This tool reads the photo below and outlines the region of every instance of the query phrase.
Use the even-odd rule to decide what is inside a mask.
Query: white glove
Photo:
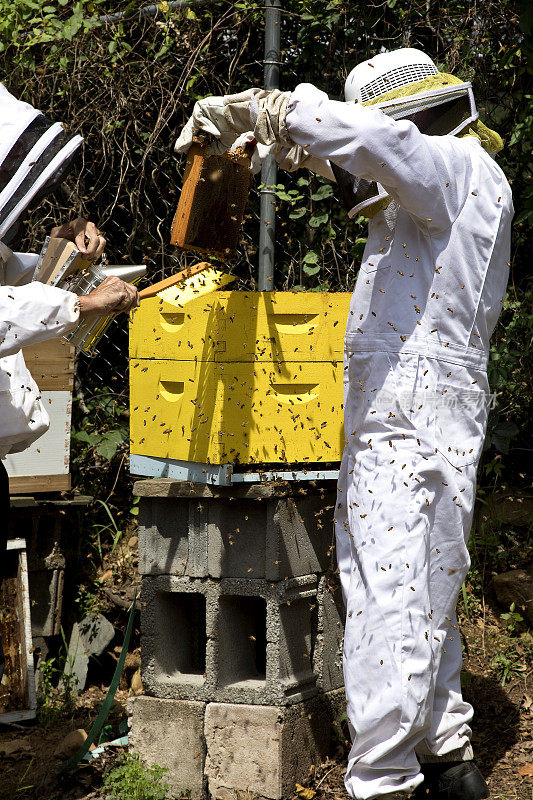
[[[287,135],[285,127],[285,115],[290,93],[273,90],[250,89],[240,93],[221,97],[212,96],[196,102],[192,116],[186,124],[175,144],[175,152],[180,153],[187,152],[196,133],[208,133],[216,140],[210,143],[211,152],[223,152],[232,146],[237,137],[254,129],[254,137],[265,146],[276,145],[293,146],[292,142]]]
[[[192,116],[187,122],[175,144],[174,150],[178,153],[187,152],[196,133],[209,133],[217,141],[211,141],[209,147],[210,151],[221,153],[229,149],[240,135],[251,130],[249,106],[253,93],[260,90],[250,90],[239,94],[221,97],[215,96],[208,97],[196,102],[194,107]]]
[[[251,158],[251,166],[254,174],[260,171],[262,163],[269,154],[273,154],[281,168],[291,172],[304,166],[333,180],[333,175],[328,163],[312,157],[290,139],[285,126],[285,117],[291,93],[273,90],[250,89],[239,94],[220,97],[212,96],[199,101],[195,104],[192,115],[175,144],[175,152],[180,153],[187,152],[196,133],[201,132],[209,133],[212,137],[207,152],[220,153],[242,147],[255,140],[256,145]]]

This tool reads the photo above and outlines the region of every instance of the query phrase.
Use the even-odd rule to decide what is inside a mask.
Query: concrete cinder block
[[[202,484],[186,483],[179,492],[173,491],[177,482],[158,480],[153,482],[141,481],[135,484],[135,491],[140,494],[139,557],[140,574],[166,574],[221,578],[251,577],[277,581],[285,578],[324,572],[332,562],[333,515],[336,493],[330,481],[325,488],[308,486],[304,489],[298,483],[280,482],[273,485],[254,484],[229,487],[212,487]]]
[[[219,582],[219,603],[215,645],[215,659],[217,678],[216,699],[228,702],[275,704],[294,703],[317,693],[317,682],[312,663],[316,607],[317,580],[315,574],[273,583],[261,580],[239,579],[225,579]]]
[[[149,694],[176,699],[210,699],[215,681],[214,638],[214,627],[218,603],[217,593],[207,580],[164,575],[153,577],[144,576],[142,580],[141,613],[141,665],[143,685]]]
[[[183,498],[175,500],[163,498],[150,498],[149,502],[143,499],[140,503],[139,524],[139,571],[141,575],[157,574],[186,575],[194,577],[202,577],[207,575],[207,554],[208,550],[207,535],[207,521],[205,512],[201,502]]]
[[[205,735],[207,750],[205,769],[210,796],[216,800],[228,800],[242,792],[248,792],[258,797],[280,800],[293,794],[294,784],[305,780],[312,764],[320,763],[329,754],[332,726],[344,711],[344,698],[342,690],[315,697],[311,700],[288,707],[264,706],[224,703],[208,703],[205,715]]]
[[[344,686],[343,665],[343,649],[345,618],[345,611],[340,582],[335,572],[333,575],[325,575],[320,578],[317,595],[318,617],[318,628],[315,647],[313,654],[313,664],[314,670],[317,675],[317,684],[322,691],[327,692]]]
[[[168,767],[169,771],[163,779],[168,783],[172,796],[182,796],[188,794],[194,800],[200,800],[205,797],[204,767],[206,751],[204,733],[204,723],[205,703],[185,700],[168,700],[142,696],[128,699],[128,711],[130,718],[130,746],[148,765],[157,764]]]
[[[313,655],[318,630],[317,587],[316,574],[278,582],[240,578],[215,580],[170,576],[144,576],[142,584],[141,644],[143,684],[148,692],[158,697],[216,700],[226,702],[270,704],[290,704],[314,695],[318,690]]]
[[[280,500],[273,511],[266,539],[266,550],[265,577],[270,580],[276,580],[315,573],[321,573],[328,569],[332,563],[333,529],[333,514],[337,495],[335,489],[331,488],[323,493],[302,492],[297,483],[293,487],[293,495]]]

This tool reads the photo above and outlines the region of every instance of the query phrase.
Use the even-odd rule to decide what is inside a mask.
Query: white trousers
[[[353,740],[345,782],[349,795],[360,800],[411,791],[423,781],[417,755],[445,756],[469,744],[472,707],[462,699],[460,683],[461,646],[455,613],[457,596],[470,564],[467,544],[473,513],[476,470],[486,427],[488,385],[485,372],[458,364],[419,355],[384,352],[347,352],[345,358],[345,447],[338,488],[338,500],[335,516],[338,565],[347,613],[344,647],[344,671],[350,728]]]

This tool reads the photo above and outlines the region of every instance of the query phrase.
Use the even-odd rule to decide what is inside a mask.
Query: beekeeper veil
[[[345,100],[349,103],[359,103],[364,106],[375,106],[394,119],[412,121],[424,135],[439,135],[476,136],[488,152],[496,153],[504,146],[501,138],[479,121],[471,84],[446,73],[440,73],[431,59],[422,51],[412,48],[403,48],[393,52],[380,54],[356,66],[349,74],[345,84]],[[386,191],[379,183],[357,178],[331,164],[343,202],[351,218],[361,213],[367,216],[372,216],[389,203],[390,199]]]
[[[20,216],[30,204],[34,204],[53,191],[65,177],[75,153],[83,141],[81,136],[69,134],[62,123],[50,121],[38,110],[26,103],[18,100],[0,83],[0,240],[9,245],[16,233]]]

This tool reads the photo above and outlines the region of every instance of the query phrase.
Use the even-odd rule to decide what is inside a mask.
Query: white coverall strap
[[[379,109],[330,100],[326,94],[310,84],[300,84],[291,95],[287,110],[285,125],[291,139],[315,157],[330,160],[350,173],[366,180],[379,182],[393,198],[430,232],[444,231],[455,221],[466,199],[472,167],[464,150],[457,152],[456,141],[452,136],[426,136],[410,121],[394,121]]]

